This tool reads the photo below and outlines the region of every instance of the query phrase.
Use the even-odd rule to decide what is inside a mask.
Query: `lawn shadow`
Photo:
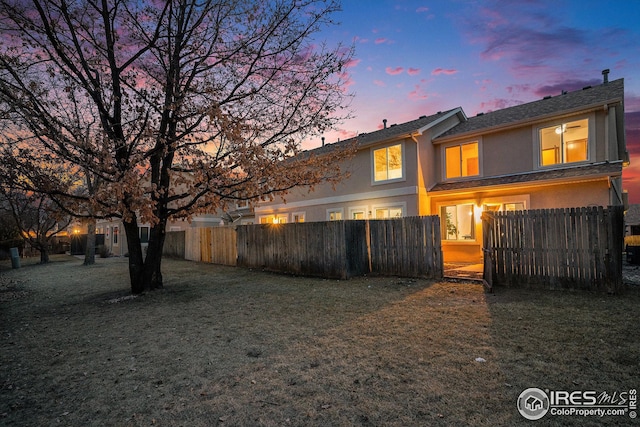
[[[512,414],[510,425],[527,425],[532,422],[519,415],[516,405],[520,393],[529,388],[538,388],[542,390],[579,391],[594,390],[598,392],[619,393],[637,387],[637,372],[640,349],[635,341],[628,338],[635,335],[640,295],[634,292],[612,295],[582,291],[566,291],[504,287],[495,287],[493,294],[487,294],[487,305],[490,315],[489,328]],[[605,417],[555,416],[548,413],[544,417],[545,424],[554,426],[617,425],[629,421],[628,417],[612,416]]]

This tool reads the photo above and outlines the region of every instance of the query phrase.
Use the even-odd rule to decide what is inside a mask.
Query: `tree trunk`
[[[91,265],[95,263],[95,256],[96,250],[95,246],[96,238],[96,219],[90,219],[88,225],[86,244],[85,252],[84,265]]]
[[[129,255],[129,268],[131,291],[134,294],[139,294],[147,290],[145,285],[144,276],[144,263],[137,221],[134,217],[131,221],[127,222],[128,221],[123,222],[127,240],[127,244]]]
[[[162,221],[150,228],[149,241],[146,257],[143,258],[143,253],[139,233],[139,229],[135,219],[129,223],[125,222],[124,226],[127,237],[127,243],[129,254],[129,269],[132,294],[139,294],[144,292],[162,288],[163,284],[161,269],[162,254],[165,238],[166,220]]]
[[[45,264],[49,262],[49,254],[48,249],[46,244],[44,245],[40,245],[39,252],[40,250],[40,262],[41,264]]]
[[[163,288],[163,280],[161,270],[162,253],[165,240],[166,220],[161,220],[159,223],[151,227],[149,235],[149,243],[145,260],[144,274],[145,278],[145,283],[149,286],[149,290],[158,289]]]

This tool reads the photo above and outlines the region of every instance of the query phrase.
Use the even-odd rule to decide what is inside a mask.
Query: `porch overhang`
[[[454,194],[458,195],[473,193],[480,191],[495,191],[516,188],[536,187],[566,183],[582,183],[606,180],[622,176],[623,161],[605,162],[568,168],[538,171],[468,180],[451,182],[438,183],[428,189],[428,195],[433,196],[442,196]]]

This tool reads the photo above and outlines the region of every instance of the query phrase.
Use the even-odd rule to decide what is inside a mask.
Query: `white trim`
[[[465,122],[467,118],[461,107],[457,107],[438,119],[429,123],[421,128],[417,129],[417,133],[421,135],[427,130],[434,127],[439,124],[452,117],[458,114],[458,113],[462,113]]]
[[[277,219],[277,223],[288,223],[289,221],[288,213],[271,213],[273,214],[262,215],[258,217],[258,224],[262,224],[262,219],[266,219],[266,224],[272,224],[274,223],[273,219]],[[284,222],[281,222],[281,219],[284,219]]]
[[[291,222],[296,222],[295,219],[296,215],[300,218],[302,218],[302,221],[296,221],[299,222],[305,222],[306,220],[306,212],[304,211],[297,211],[291,213]]]
[[[404,141],[396,141],[382,145],[374,146],[370,147],[371,171],[371,185],[374,186],[388,184],[398,182],[406,181],[407,172],[406,167],[405,155],[406,149]],[[386,179],[377,181],[375,178],[375,156],[374,152],[379,150],[386,149],[397,145],[399,145],[401,149],[401,172],[402,174],[400,178]],[[388,156],[388,149],[387,154]]]
[[[583,166],[589,164],[595,164],[596,156],[596,116],[594,112],[591,113],[559,118],[532,126],[533,138],[534,160],[533,171],[549,170],[566,167],[577,166]],[[562,162],[544,166],[541,163],[541,149],[540,130],[560,125],[575,121],[583,120],[587,118],[588,124],[587,160],[576,162]],[[564,145],[562,149],[564,150]]]
[[[330,208],[326,209],[326,219],[327,221],[331,221],[330,216],[331,213],[340,213],[340,217],[342,217],[338,220],[344,220],[344,208],[337,208],[333,207],[335,208]]]
[[[349,215],[348,219],[352,220],[353,218],[353,214],[359,212],[365,213],[364,214],[364,219],[368,219],[370,216],[368,213],[368,206],[364,205],[360,205],[362,206],[357,206],[349,207]]]
[[[367,192],[321,198],[295,202],[290,202],[264,206],[255,208],[255,213],[264,212],[270,212],[277,209],[281,209],[307,207],[320,205],[346,203],[374,199],[392,197],[414,195],[418,195],[419,186],[411,186],[392,189]]]
[[[483,177],[483,167],[482,144],[482,137],[478,137],[477,139],[472,139],[465,141],[444,144],[440,145],[441,149],[442,181],[453,182],[477,179]],[[446,152],[447,148],[459,146],[467,145],[477,143],[478,155],[478,174],[465,176],[461,175],[456,177],[447,178],[446,159]]]
[[[376,214],[376,210],[379,209],[383,209],[400,208],[401,210],[401,217],[405,217],[407,214],[407,206],[406,202],[400,202],[392,203],[394,202],[390,202],[388,203],[383,203],[375,205],[372,206],[372,217],[373,219],[377,218]]]

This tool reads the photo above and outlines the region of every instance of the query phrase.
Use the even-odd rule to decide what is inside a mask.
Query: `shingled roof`
[[[463,110],[460,107],[444,111],[428,116],[421,116],[420,118],[407,122],[399,124],[393,124],[388,127],[375,131],[367,133],[362,133],[354,137],[311,150],[315,154],[320,154],[325,151],[338,146],[347,145],[357,142],[357,146],[361,147],[406,136],[413,134],[419,130],[423,129],[435,124],[440,120],[455,113],[458,113],[464,116]]]
[[[549,116],[576,111],[587,110],[594,107],[599,107],[611,102],[621,101],[624,96],[624,79],[619,79],[607,83],[552,97],[545,97],[544,99],[475,116],[470,118],[434,139],[435,143],[467,134],[473,134],[481,131],[486,132],[491,130],[526,122],[530,122],[537,119],[541,120]]]
[[[543,181],[563,181],[577,178],[584,180],[586,176],[593,178],[620,175],[622,172],[622,161],[615,162],[604,162],[595,164],[566,168],[550,170],[529,172],[496,177],[492,177],[461,181],[440,183],[428,190],[431,192],[439,192],[452,191],[466,189],[474,189],[505,185],[526,183],[534,185]]]

